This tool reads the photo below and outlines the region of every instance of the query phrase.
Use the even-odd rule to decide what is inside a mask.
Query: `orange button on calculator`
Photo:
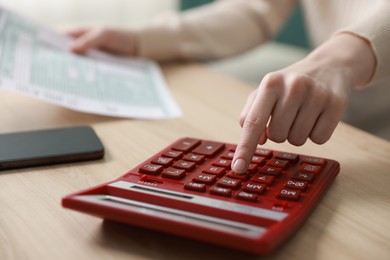
[[[250,170],[244,175],[235,174],[230,168],[236,145],[193,138],[182,138],[171,144],[117,179],[105,184],[72,194],[63,198],[62,203],[64,207],[112,220],[220,245],[260,255],[269,254],[290,237],[303,223],[337,175],[340,168],[338,162],[328,159],[258,148],[250,165]]]

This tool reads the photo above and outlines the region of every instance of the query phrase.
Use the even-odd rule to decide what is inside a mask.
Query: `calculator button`
[[[152,184],[161,184],[164,182],[155,178],[151,178],[150,175],[151,174],[145,174],[141,176],[140,179],[141,182]]]
[[[153,165],[154,164],[158,164],[163,166],[166,167],[172,164],[173,160],[172,158],[162,157],[158,157],[152,160]]]
[[[274,176],[261,174],[257,174],[251,178],[251,181],[262,183],[269,185],[271,185],[273,182],[275,178]]]
[[[230,151],[228,151],[224,153],[221,155],[221,158],[228,159],[232,160],[234,156],[234,152]]]
[[[172,158],[176,160],[179,159],[183,156],[183,152],[179,151],[176,151],[170,150],[165,152],[161,155],[165,157],[169,157]]]
[[[217,183],[217,184],[219,187],[223,187],[232,189],[236,189],[240,187],[240,185],[241,181],[237,179],[228,178],[224,177],[225,178],[221,178]]]
[[[220,176],[224,174],[226,170],[225,169],[225,168],[215,166],[212,166],[205,168],[202,172],[215,175]]]
[[[248,174],[238,174],[233,171],[229,171],[226,175],[227,177],[236,179],[245,180],[248,178]]]
[[[264,167],[260,168],[260,171],[259,172],[263,174],[271,175],[277,177],[281,175],[282,171],[280,168],[276,168],[268,166],[263,166]]]
[[[325,166],[326,164],[326,160],[322,158],[311,157],[307,156],[302,156],[301,160],[303,161],[301,162],[307,163],[313,165]]]
[[[235,152],[237,146],[236,145],[234,146],[229,148],[229,151],[234,152]]]
[[[250,201],[254,202],[257,201],[258,196],[255,194],[242,191],[241,191],[237,193],[236,196],[237,199]]]
[[[287,189],[285,188],[280,191],[278,195],[278,198],[288,200],[294,200],[294,201],[299,199],[301,194],[302,193],[298,190],[291,189]]]
[[[148,163],[139,168],[139,171],[142,173],[151,174],[156,175],[162,172],[163,168],[161,165],[157,165]]]
[[[255,153],[257,155],[262,156],[268,158],[270,158],[272,155],[272,151],[270,150],[265,149],[261,148],[256,148]]]
[[[169,167],[163,171],[162,176],[167,178],[174,179],[182,179],[185,175],[185,170]]]
[[[210,193],[217,195],[229,197],[231,196],[231,189],[227,188],[219,187],[216,186],[212,186],[209,190]]]
[[[221,158],[217,160],[212,163],[212,165],[223,167],[228,168],[226,169],[230,169],[231,161],[231,160]]]
[[[275,156],[275,158],[286,160],[287,160],[293,163],[297,161],[298,161],[299,157],[299,155],[297,154],[288,153],[284,152],[278,152]]]
[[[194,162],[190,162],[182,160],[178,160],[180,161],[176,161],[173,165],[173,167],[186,170],[189,171],[190,171],[195,168],[196,164]]]
[[[187,152],[191,150],[200,144],[202,142],[199,140],[190,138],[186,138],[181,141],[177,143],[173,146],[172,145],[172,149],[182,151]]]
[[[251,183],[249,182],[243,186],[243,190],[249,192],[255,193],[258,194],[263,194],[266,189],[267,184]]]
[[[258,156],[254,155],[256,156],[253,156],[251,162],[255,164],[261,165],[264,164],[265,160],[266,160],[265,157]]]
[[[314,173],[316,174],[320,173],[320,172],[322,168],[321,166],[308,164],[306,163],[302,163],[304,164],[300,165],[299,170],[310,173]]]
[[[287,188],[298,189],[302,191],[306,190],[307,186],[308,186],[308,182],[304,181],[294,180],[288,180],[285,184],[284,186]]]
[[[183,160],[194,162],[198,164],[203,162],[205,157],[204,155],[195,154],[191,153],[187,154],[183,157]]]
[[[248,173],[252,173],[255,172],[258,167],[258,165],[253,163],[250,163],[248,166],[247,171]]]
[[[188,182],[190,183],[186,183],[184,186],[185,189],[196,191],[205,192],[206,190],[206,184],[200,183]]]
[[[296,172],[292,177],[294,179],[299,180],[306,181],[310,183],[312,182],[315,176],[315,174],[311,173],[300,172]]]
[[[289,162],[288,160],[284,160],[274,158],[270,159],[267,163],[267,165],[275,167],[281,168],[283,169],[288,167]]]
[[[208,185],[212,184],[216,180],[216,176],[215,175],[205,174],[199,174],[195,176],[192,181],[194,182],[207,184]]]
[[[205,155],[209,157],[211,157],[218,153],[219,151],[223,149],[225,145],[222,143],[207,141],[206,141],[192,151],[195,153]]]

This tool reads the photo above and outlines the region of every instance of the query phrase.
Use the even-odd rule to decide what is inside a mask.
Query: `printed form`
[[[149,60],[121,58],[94,50],[90,51],[86,56],[75,55],[66,49],[72,39],[36,24],[10,12],[0,8],[0,88],[21,93],[45,101],[78,111],[103,115],[130,118],[158,119],[171,118],[181,116],[181,111],[168,89],[163,76],[157,64]]]

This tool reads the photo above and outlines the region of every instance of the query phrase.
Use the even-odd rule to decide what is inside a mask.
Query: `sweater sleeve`
[[[338,33],[342,32],[346,32],[354,34],[365,39],[370,43],[376,57],[376,68],[373,76],[371,80],[367,85],[376,85],[382,84],[385,82],[390,82],[390,1],[381,1],[365,18],[338,31]]]
[[[143,57],[157,60],[188,59],[211,59],[229,56],[242,52],[254,47],[271,38],[280,28],[293,10],[297,1],[289,0],[223,0],[190,10],[186,12],[163,17],[149,24],[136,28],[135,32],[137,44],[137,55]]]

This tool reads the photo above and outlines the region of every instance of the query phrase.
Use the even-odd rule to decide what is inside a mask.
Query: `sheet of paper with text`
[[[0,88],[25,94],[35,98],[75,110],[88,113],[129,118],[161,119],[181,116],[181,111],[171,95],[158,65],[152,61],[140,59],[121,58],[94,50],[89,52],[86,56],[75,55],[66,49],[72,39],[54,31],[36,24],[10,12],[0,8]]]

